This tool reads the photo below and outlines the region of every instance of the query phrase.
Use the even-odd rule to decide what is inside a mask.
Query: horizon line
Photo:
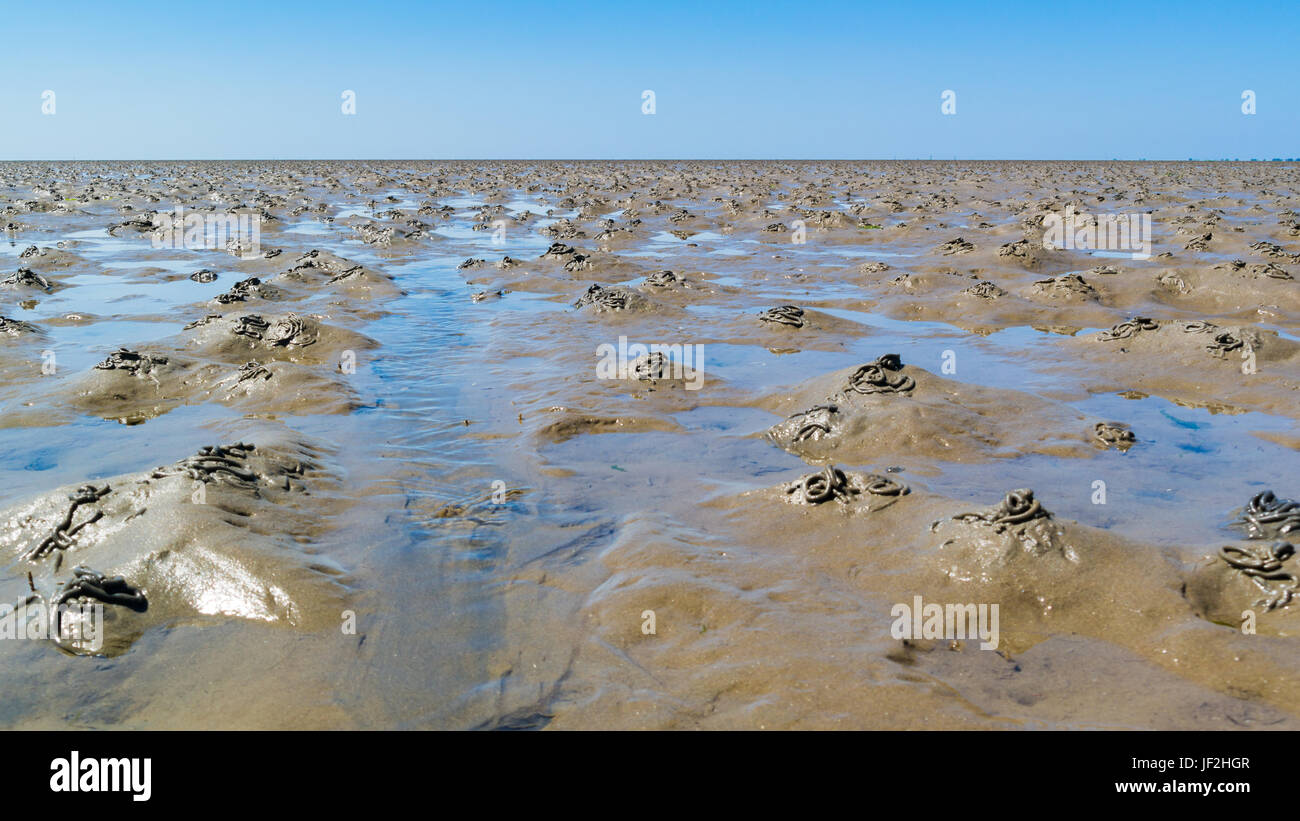
[[[172,162],[797,162],[801,163],[822,162],[968,162],[1075,163],[1145,162],[1160,163],[1236,163],[1253,162],[1276,163],[1300,162],[1300,157],[1284,158],[1129,158],[1060,158],[1046,159],[1008,158],[918,158],[783,158],[779,157],[711,158],[705,157],[641,158],[622,157],[616,158],[590,157],[586,158],[500,157],[423,158],[413,157],[332,157],[188,158],[66,158],[0,159],[0,163],[66,162],[129,163]]]

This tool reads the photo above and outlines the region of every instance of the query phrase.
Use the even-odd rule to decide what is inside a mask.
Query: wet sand
[[[47,640],[0,641],[9,728],[1300,728],[1298,561],[1284,545],[1300,524],[1300,410],[1300,165],[1292,163],[694,162],[408,162],[12,163],[0,165],[7,254],[0,277],[0,601],[104,601],[106,641],[98,653]],[[1066,211],[1151,215],[1151,256],[1043,248],[1045,217]],[[891,636],[893,607],[923,601],[999,605],[999,641]],[[155,248],[157,217],[175,210],[258,216],[259,249]]]

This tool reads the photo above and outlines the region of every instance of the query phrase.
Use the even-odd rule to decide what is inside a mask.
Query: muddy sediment
[[[180,162],[7,164],[0,173],[10,258],[0,272],[0,598],[15,605],[100,604],[105,613],[102,647],[58,635],[0,643],[11,701],[0,717],[6,727],[921,728],[1297,728],[1295,664],[1300,420],[1300,167],[1291,163],[844,163]],[[946,627],[900,638],[896,611],[921,603],[997,608],[997,637],[951,636]],[[1108,213],[1151,222],[1148,248],[1048,247],[1052,219],[1070,208],[1085,236]],[[260,232],[201,247],[169,245],[165,219],[178,208],[234,221],[257,218]],[[73,682],[94,673],[94,699]]]

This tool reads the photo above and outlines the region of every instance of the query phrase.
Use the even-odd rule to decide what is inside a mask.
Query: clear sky
[[[1300,157],[1300,1],[1262,2],[975,3],[969,2],[619,2],[592,3],[467,0],[460,2],[180,2],[10,3],[3,12],[4,49],[0,54],[0,159],[341,158],[843,158],[1202,159]],[[956,115],[941,114],[943,91],[956,92]],[[1255,91],[1256,114],[1242,114],[1242,91]],[[356,92],[356,115],[341,113],[345,89]],[[655,92],[655,114],[642,114],[644,90]],[[44,91],[54,91],[54,115],[42,114]]]

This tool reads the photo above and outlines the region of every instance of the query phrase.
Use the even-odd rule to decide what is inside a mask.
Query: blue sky
[[[1028,3],[782,2],[523,3],[494,0],[455,3],[224,2],[10,4],[3,15],[6,46],[0,56],[0,159],[349,158],[891,158],[1151,159],[1300,157],[1300,6],[1295,3],[1112,3]],[[941,93],[956,91],[956,115],[941,114]],[[356,115],[341,114],[343,90],[356,92]],[[1254,90],[1257,114],[1243,115],[1241,93]],[[642,114],[642,91],[655,91],[655,114]],[[43,91],[54,91],[55,114],[41,114]]]

